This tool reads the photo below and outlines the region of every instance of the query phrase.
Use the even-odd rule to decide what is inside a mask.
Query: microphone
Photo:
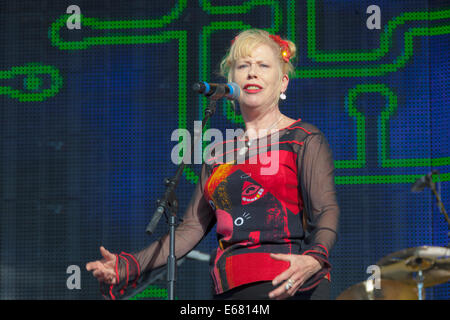
[[[193,86],[193,90],[208,97],[210,97],[216,100],[225,97],[229,100],[235,100],[239,98],[240,92],[240,86],[233,82],[225,84],[209,83],[202,81],[194,84]]]
[[[432,182],[432,175],[434,174],[438,174],[438,170],[434,170],[432,171],[426,175],[421,177],[417,180],[416,181],[411,188],[411,191],[414,192],[420,192],[426,187],[430,187]]]

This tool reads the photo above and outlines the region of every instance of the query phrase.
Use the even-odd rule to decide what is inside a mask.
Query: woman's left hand
[[[269,298],[279,300],[287,298],[294,295],[304,282],[321,269],[320,263],[314,258],[307,255],[285,254],[271,254],[271,257],[277,260],[281,260],[290,262],[290,267],[272,280],[274,286],[281,284],[280,286],[269,293]],[[288,290],[285,289],[288,284],[292,284]]]

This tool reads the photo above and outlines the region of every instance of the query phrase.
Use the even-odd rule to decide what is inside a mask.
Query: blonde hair
[[[290,54],[290,58],[288,62],[284,60],[280,49],[280,45],[272,39],[267,31],[259,29],[250,29],[243,31],[237,35],[227,53],[220,64],[220,74],[226,78],[230,83],[233,77],[232,70],[237,60],[244,57],[250,56],[252,51],[257,47],[264,44],[270,47],[279,54],[279,60],[281,73],[280,78],[285,74],[289,76],[294,75],[294,67],[291,61],[295,58],[296,51],[296,47],[294,43],[288,40],[282,39],[288,43]]]

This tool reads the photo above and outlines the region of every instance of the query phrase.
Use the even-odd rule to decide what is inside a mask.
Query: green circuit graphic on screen
[[[395,72],[404,67],[414,55],[414,42],[417,37],[427,37],[450,34],[450,24],[441,24],[450,22],[450,10],[406,12],[392,19],[386,23],[380,37],[380,47],[366,52],[321,52],[317,47],[316,0],[307,0],[307,50],[309,59],[324,64],[316,68],[297,66],[295,78],[300,79],[368,77],[376,77]],[[179,0],[168,14],[157,19],[143,20],[120,20],[108,21],[82,16],[82,28],[89,28],[95,34],[80,41],[66,41],[60,37],[60,30],[65,27],[69,15],[63,15],[54,22],[48,32],[52,45],[62,50],[87,50],[94,46],[105,46],[139,44],[154,44],[174,41],[178,42],[178,92],[179,128],[186,128],[187,82],[187,72],[194,72],[187,68],[188,55],[187,50],[188,35],[185,30],[171,31],[160,31],[156,34],[142,35],[130,35],[130,31],[137,28],[154,29],[168,26],[182,15],[187,6],[187,1]],[[355,159],[347,160],[335,160],[336,169],[351,168],[364,168],[366,159],[365,148],[366,127],[365,115],[357,110],[355,103],[357,96],[370,92],[375,92],[386,99],[386,104],[380,114],[378,135],[379,151],[379,163],[381,168],[433,166],[450,166],[450,157],[414,159],[391,159],[389,152],[389,119],[398,107],[396,93],[384,83],[362,83],[348,89],[344,103],[345,110],[355,123],[355,135],[357,139],[357,154]],[[295,41],[298,37],[295,26],[298,2],[288,0],[285,17],[279,1],[246,1],[242,5],[224,6],[213,5],[207,0],[201,0],[200,7],[208,14],[219,18],[223,15],[234,14],[244,15],[251,14],[252,9],[260,6],[265,7],[271,12],[271,25],[263,29],[273,33],[279,32],[282,25],[286,25],[287,37]],[[253,27],[241,21],[225,21],[220,19],[202,27],[199,36],[199,79],[209,80],[210,68],[210,39],[214,33],[225,30],[237,31]],[[411,183],[421,175],[390,175],[340,176],[338,171],[336,178],[336,184],[406,183]],[[393,33],[401,26],[412,21],[439,22],[441,25],[410,28],[402,35],[402,54],[389,63],[377,64],[373,63],[387,54],[393,45]],[[242,123],[242,118],[227,105],[226,119],[232,123]],[[127,34],[100,36],[95,35],[96,30],[121,31],[127,30]],[[189,168],[183,173],[189,181],[196,183],[199,176]],[[333,67],[326,66],[331,62],[359,62],[361,65],[348,65]],[[450,172],[442,173],[441,181],[450,181]],[[206,98],[202,97],[199,103],[203,111],[207,104]],[[52,93],[56,94],[57,90],[53,88]]]
[[[106,18],[81,6],[81,30],[74,32],[67,29],[67,21],[73,15],[64,13],[52,16],[44,37],[48,49],[57,58],[12,65],[0,71],[0,96],[18,103],[24,107],[51,100],[67,93],[72,74],[61,66],[75,57],[88,55],[90,60],[99,48],[117,49],[122,48],[170,47],[176,50],[162,54],[166,60],[162,62],[152,58],[150,63],[169,64],[175,71],[171,78],[173,82],[177,129],[191,129],[193,120],[201,120],[209,101],[203,96],[195,96],[190,91],[191,81],[217,82],[214,75],[219,56],[238,32],[250,28],[261,28],[273,34],[278,34],[296,43],[299,53],[294,74],[290,80],[294,89],[301,83],[315,93],[312,100],[321,102],[318,82],[331,86],[322,101],[332,97],[334,105],[323,110],[336,112],[323,116],[330,132],[343,131],[329,136],[342,137],[342,145],[334,159],[336,185],[345,188],[385,185],[393,190],[399,185],[412,184],[432,167],[440,170],[440,182],[450,182],[450,155],[448,151],[448,131],[438,137],[422,129],[428,136],[412,141],[410,146],[401,145],[403,132],[409,137],[413,137],[417,127],[424,123],[431,128],[433,119],[413,114],[419,110],[445,113],[448,108],[448,97],[435,105],[431,98],[433,90],[447,93],[448,85],[433,79],[423,79],[424,86],[416,90],[430,97],[429,101],[419,98],[415,100],[402,90],[402,80],[413,76],[419,78],[421,70],[431,71],[426,68],[438,54],[450,50],[450,6],[419,7],[400,11],[394,4],[391,8],[386,0],[380,1],[381,15],[381,29],[373,31],[371,41],[365,48],[355,47],[365,41],[358,38],[358,30],[341,36],[354,45],[352,49],[333,48],[339,41],[326,41],[328,16],[332,19],[347,13],[350,20],[360,19],[363,30],[368,14],[364,11],[369,2],[326,0],[242,0],[217,1],[213,0],[174,0],[165,14],[155,17],[130,16]],[[243,117],[227,101],[220,101],[220,109],[214,117],[229,127],[244,126]],[[130,299],[167,299],[167,290],[153,284]],[[183,177],[190,186],[198,182],[199,177],[192,167],[185,167]],[[442,49],[426,52],[427,47],[437,39],[442,39]],[[288,101],[286,108],[294,114],[298,112],[294,103]],[[309,112],[321,119],[320,109]],[[444,141],[442,149],[435,151],[440,141]],[[341,11],[332,11],[333,6],[342,7]],[[433,81],[437,82],[438,90],[431,86]],[[100,63],[98,74],[104,74]],[[298,97],[302,94],[294,91],[293,96]],[[424,56],[431,60],[422,62]]]

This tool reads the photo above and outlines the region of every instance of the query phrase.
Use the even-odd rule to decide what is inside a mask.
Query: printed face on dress
[[[254,49],[250,56],[238,58],[233,66],[232,75],[232,81],[238,84],[241,88],[241,94],[239,98],[239,102],[242,108],[270,108],[278,104],[279,97],[280,93],[286,90],[289,80],[288,76],[282,74],[281,67],[281,61],[279,57],[269,45],[262,44]]]

